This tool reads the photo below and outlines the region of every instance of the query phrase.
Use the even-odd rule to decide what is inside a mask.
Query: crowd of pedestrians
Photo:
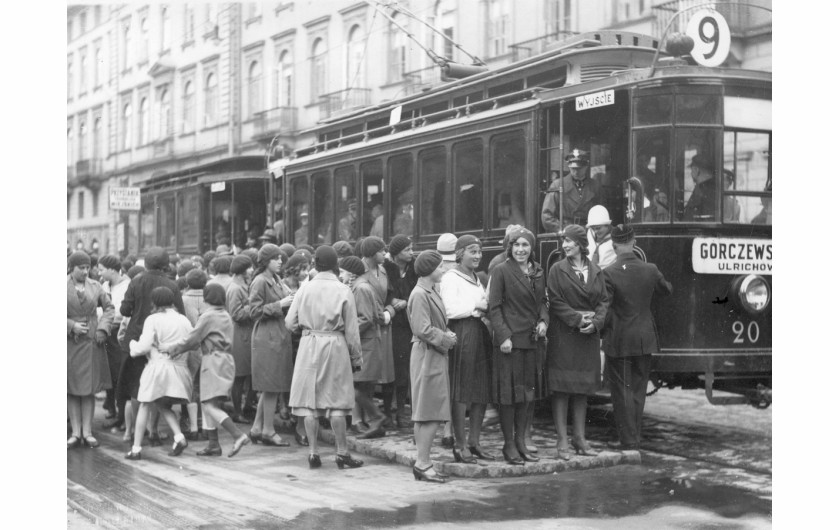
[[[172,434],[170,456],[180,456],[192,441],[207,441],[195,455],[206,457],[222,456],[219,427],[231,435],[230,458],[251,442],[279,448],[291,445],[275,431],[275,417],[294,426],[294,443],[309,447],[309,468],[321,467],[318,430],[329,427],[335,435],[335,463],[340,469],[364,465],[347,450],[347,434],[373,439],[413,423],[417,457],[413,472],[416,479],[441,483],[446,477],[433,468],[429,454],[443,423],[442,446],[451,448],[454,461],[469,464],[496,459],[481,443],[482,424],[489,406],[498,411],[504,442],[501,453],[506,464],[519,465],[540,460],[530,436],[535,401],[550,399],[557,435],[556,458],[597,454],[585,436],[587,397],[599,390],[605,373],[615,407],[619,447],[637,448],[651,353],[658,350],[650,309],[653,293],[668,294],[672,288],[655,265],[645,263],[635,255],[633,228],[623,225],[613,227],[605,210],[598,206],[590,210],[588,227],[567,224],[559,234],[564,257],[545,272],[535,257],[535,234],[518,224],[507,227],[502,252],[482,271],[482,240],[472,235],[441,234],[436,249],[415,254],[409,237],[397,233],[388,244],[376,235],[361,239],[354,247],[345,242],[311,248],[261,239],[261,246],[234,255],[225,244],[203,256],[179,258],[156,246],[146,251],[144,259],[91,256],[81,250],[68,255],[68,448],[99,445],[93,434],[94,395],[106,389],[107,428],[131,444],[126,459],[142,459],[144,438],[154,447],[168,438],[157,428],[161,416]],[[566,433],[569,404],[572,410],[572,437]],[[377,386],[381,390],[382,408],[373,397]]]

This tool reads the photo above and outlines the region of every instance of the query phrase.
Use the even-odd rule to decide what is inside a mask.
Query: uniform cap
[[[578,149],[573,149],[570,154],[566,155],[565,160],[570,168],[576,167],[589,166],[588,152]]]

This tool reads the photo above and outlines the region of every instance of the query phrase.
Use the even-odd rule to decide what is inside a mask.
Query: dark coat
[[[549,324],[545,275],[538,264],[532,280],[525,276],[517,263],[513,259],[508,259],[492,270],[489,286],[488,301],[489,316],[492,324],[494,344],[499,347],[506,339],[511,339],[514,348],[534,349],[537,341],[532,341],[532,333],[537,323],[541,320]]]
[[[279,279],[267,270],[253,278],[250,288],[249,299],[250,316],[254,322],[251,341],[252,384],[253,390],[271,392],[286,392],[290,390],[293,371],[293,359],[291,335],[285,325],[284,312],[280,302],[288,295],[288,289]]]
[[[253,329],[253,321],[250,315],[248,286],[242,278],[238,276],[228,285],[226,292],[226,308],[234,323],[233,340],[231,349],[235,362],[237,376],[251,376],[251,336]]]
[[[620,254],[616,261],[603,272],[610,305],[603,336],[603,346],[605,354],[612,357],[623,357],[653,353],[659,350],[657,336],[650,307],[654,293],[667,294],[672,293],[672,286],[654,264],[644,262],[634,254]]]
[[[186,314],[180,291],[176,282],[168,278],[165,272],[157,270],[148,270],[131,280],[120,308],[120,312],[123,316],[131,318],[126,330],[124,341],[126,345],[132,340],[139,340],[145,320],[152,311],[151,293],[154,288],[161,286],[169,287],[174,292],[174,307],[182,314]]]

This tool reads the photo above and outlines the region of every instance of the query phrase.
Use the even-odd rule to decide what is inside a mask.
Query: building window
[[[407,35],[396,24],[392,23],[389,26],[389,38],[388,55],[389,53],[388,72],[390,81],[400,81],[407,70]],[[406,29],[406,24],[405,17],[395,13],[391,17],[401,26]]]
[[[147,144],[149,140],[149,122],[148,101],[148,97],[142,97],[139,104],[138,115],[138,141],[140,146]]]
[[[82,48],[79,52],[80,56],[79,63],[80,63],[79,84],[79,93],[82,94],[86,93],[87,89],[87,48]]]
[[[160,46],[161,54],[169,50],[171,45],[171,23],[169,10],[166,6],[161,9],[161,44]]]
[[[131,34],[130,33],[130,19],[126,19],[123,23],[122,44],[122,65],[124,70],[128,69],[130,66]]]
[[[159,117],[159,128],[160,126],[158,137],[161,138],[165,138],[172,135],[172,113],[171,96],[167,86],[160,88],[158,105],[160,114]]]
[[[194,39],[195,13],[195,8],[190,4],[185,4],[184,9],[184,43],[186,44],[192,42]]]
[[[97,217],[99,214],[98,210],[99,202],[99,190],[91,190],[92,200],[91,199],[92,207],[92,217]]]
[[[192,132],[194,128],[195,118],[195,89],[192,81],[187,81],[184,86],[183,105],[183,113],[182,132],[187,133]]]
[[[280,56],[277,65],[277,82],[276,80],[277,107],[292,107],[293,69],[292,55],[290,51],[284,50]]]
[[[456,4],[455,0],[438,0],[435,10],[436,22],[441,31],[449,40],[442,38],[437,39],[440,43],[436,48],[441,56],[448,60],[452,60],[454,56],[454,47],[452,43],[455,39],[454,33],[456,18]]]
[[[87,29],[87,21],[86,12],[83,11],[79,16],[80,34],[81,35],[85,33]]]
[[[365,36],[359,25],[354,25],[348,33],[345,82],[347,88],[362,87],[366,87],[366,74],[364,66],[365,48]]]
[[[138,63],[144,63],[148,61],[150,32],[149,27],[148,18],[147,16],[143,16],[140,21],[140,26],[141,36]]]
[[[205,91],[205,99],[204,126],[210,126],[215,125],[217,121],[218,97],[218,85],[216,77],[212,72],[206,76]]]
[[[121,130],[122,146],[123,150],[129,150],[131,147],[130,125],[132,113],[132,108],[130,103],[126,103],[123,108],[123,111],[121,119]]]
[[[487,25],[488,29],[489,45],[488,55],[492,57],[497,57],[507,54],[509,50],[510,34],[511,27],[510,20],[510,2],[507,0],[491,0],[489,5]]]
[[[67,62],[67,98],[72,99],[74,92],[73,65],[73,59],[72,55],[68,55]]]
[[[261,94],[262,72],[260,62],[255,60],[250,63],[247,82],[248,82],[248,114],[253,115],[261,110]]]
[[[72,122],[67,125],[67,165],[72,167],[73,163],[73,126]]]
[[[102,55],[102,49],[100,44],[97,44],[95,49],[94,56],[94,88],[99,87],[103,80],[104,75],[104,63]]]
[[[68,19],[67,24],[67,41],[68,43],[72,41],[73,37],[73,24],[72,19]]]
[[[84,119],[80,120],[79,129],[78,155],[78,160],[86,160],[86,123]]]
[[[565,31],[571,31],[572,25],[572,9],[571,0],[564,0],[563,13],[563,20],[562,29]]]
[[[78,219],[84,219],[84,190],[79,190],[77,197],[77,207]]]
[[[94,127],[92,143],[93,141],[93,154],[92,158],[95,160],[101,159],[102,125],[102,117],[97,117],[94,122]]]
[[[101,20],[101,6],[95,6],[94,9],[94,27],[98,26],[100,24]]]
[[[321,95],[326,94],[326,78],[327,74],[326,67],[326,46],[322,38],[316,38],[312,45],[310,58],[311,74],[311,98],[313,102],[317,101]]]

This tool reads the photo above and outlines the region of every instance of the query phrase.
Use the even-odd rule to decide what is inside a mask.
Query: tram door
[[[228,245],[233,244],[240,248],[245,248],[249,240],[256,241],[269,224],[267,197],[268,198],[267,181],[258,180],[256,181],[246,181],[218,183],[212,188],[209,217],[213,236],[213,247],[207,250],[214,250],[216,246],[224,244]]]

